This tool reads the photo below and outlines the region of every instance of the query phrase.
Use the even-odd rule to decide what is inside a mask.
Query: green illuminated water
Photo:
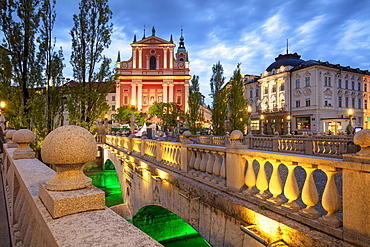
[[[195,247],[206,247],[210,246],[205,239],[201,237],[198,232],[187,223],[178,216],[170,211],[161,207],[152,205],[145,207],[138,211],[134,218],[130,222],[147,234],[162,244],[167,247],[186,247],[190,246]]]
[[[122,194],[118,177],[113,165],[110,160],[104,165],[104,170],[83,171],[88,177],[92,178],[92,184],[105,192],[106,206],[109,207],[123,203]]]

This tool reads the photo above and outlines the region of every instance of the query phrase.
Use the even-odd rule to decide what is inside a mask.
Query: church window
[[[152,95],[150,98],[150,104],[153,104],[154,102],[154,97]]]
[[[150,70],[155,70],[156,68],[156,58],[153,56],[151,56],[150,61]]]
[[[176,103],[180,105],[181,105],[181,96],[177,96],[177,100]]]
[[[128,103],[128,96],[124,96],[124,104],[127,105]]]
[[[148,104],[147,100],[147,96],[145,96],[147,95],[143,96],[143,104],[146,105]]]
[[[180,58],[179,61],[184,61],[184,58]]]

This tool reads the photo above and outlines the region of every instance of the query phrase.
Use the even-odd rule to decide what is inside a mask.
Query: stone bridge
[[[365,163],[370,161],[366,156],[352,155],[333,153],[334,157],[310,156],[296,152],[287,153],[248,149],[245,140],[230,138],[220,145],[195,144],[188,138],[183,137],[181,143],[108,135],[104,147],[104,160],[110,159],[115,165],[120,181],[124,199],[129,212],[128,218],[132,218],[142,207],[149,205],[159,205],[177,214],[194,228],[213,246],[370,246],[370,224],[368,196],[370,181],[370,166]]]

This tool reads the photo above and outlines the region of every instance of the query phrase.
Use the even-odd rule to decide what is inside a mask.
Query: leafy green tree
[[[198,126],[200,122],[204,121],[204,118],[200,108],[201,95],[199,85],[199,76],[193,76],[189,89],[188,104],[188,110],[186,114],[187,119],[187,123],[190,131],[193,135],[195,135],[199,126]]]
[[[69,87],[67,105],[69,113],[70,122],[81,126],[91,131],[94,129],[96,120],[103,117],[109,110],[109,106],[105,99],[109,92],[111,91],[115,84],[113,73],[110,69],[110,64],[111,60],[101,54],[105,48],[108,48],[111,42],[111,34],[113,29],[113,25],[110,21],[112,17],[112,13],[109,8],[107,0],[81,0],[79,6],[80,13],[73,15],[74,25],[70,32],[72,39],[72,45],[71,64],[73,68],[73,74],[77,84],[73,87]]]
[[[26,1],[18,0],[5,0],[0,2],[0,24],[3,35],[3,46],[11,52],[10,60],[12,77],[12,85],[8,84],[3,84],[1,93],[5,96],[8,103],[7,115],[6,116],[12,127],[19,128],[30,128],[30,120],[29,113],[31,109],[30,100],[31,97],[30,92],[34,87],[36,83],[40,79],[41,71],[36,61],[36,42],[37,28],[39,24],[38,11],[39,1],[35,0]]]
[[[131,108],[127,106],[125,106],[117,108],[116,112],[117,113],[113,116],[115,120],[120,122],[121,123],[127,124],[130,123],[130,119],[132,115],[132,113]],[[136,111],[134,112],[135,116],[135,123],[139,125],[144,125],[146,121],[147,116],[146,114],[139,111]]]
[[[178,122],[179,121],[183,121],[184,119],[184,113],[178,105],[177,105],[173,102],[168,103],[160,102],[154,102],[152,106],[149,107],[148,115],[151,116],[155,116],[161,121],[162,125],[166,127],[171,126],[177,126]]]
[[[247,102],[244,93],[244,84],[242,75],[240,71],[240,64],[238,64],[237,69],[234,73],[231,83],[231,86],[229,94],[229,100],[230,122],[231,130],[241,130],[244,134],[248,118],[246,109],[247,107]]]
[[[219,60],[218,64],[213,65],[212,72],[213,70],[213,74],[210,80],[211,92],[211,96],[213,100],[212,105],[212,121],[214,129],[214,133],[217,135],[223,135],[225,130],[224,127],[224,123],[226,119],[227,115],[227,92],[226,88],[223,88],[225,79],[223,76],[223,68]]]

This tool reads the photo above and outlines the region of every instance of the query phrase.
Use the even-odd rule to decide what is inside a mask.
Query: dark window
[[[355,90],[355,83],[356,82],[352,81],[352,90]]]
[[[112,105],[112,111],[115,111],[115,105]]]
[[[362,108],[361,101],[363,100],[359,99],[358,100],[358,108],[361,109]]]
[[[127,105],[128,103],[128,96],[124,96],[124,104]]]
[[[352,108],[355,108],[355,98],[352,98]]]
[[[112,101],[115,101],[115,96],[112,96]]]
[[[325,77],[324,85],[327,86],[331,86],[331,77]]]
[[[367,84],[364,84],[364,91],[367,92]]]
[[[345,80],[345,89],[348,89],[348,80]]]
[[[367,100],[365,100],[364,103],[364,109],[368,109],[367,104]]]
[[[358,91],[361,91],[361,83],[359,81],[358,86]]]
[[[300,79],[297,79],[296,82],[296,88],[300,88]]]
[[[349,105],[349,99],[347,96],[345,99],[345,107],[347,107],[348,109]]]
[[[180,105],[181,105],[181,96],[177,96],[177,100],[176,103]]]
[[[306,77],[305,80],[305,86],[308,87],[310,86],[310,77]]]
[[[342,88],[342,83],[341,79],[338,79],[338,88]]]
[[[285,89],[285,84],[283,83],[281,83],[280,87],[280,91],[284,91]]]
[[[310,106],[310,100],[306,100],[306,106]]]
[[[276,91],[276,85],[273,85],[272,90],[273,93],[277,92]]]
[[[300,107],[300,101],[296,101],[296,106],[297,108]]]
[[[265,94],[268,94],[268,87],[265,87]]]
[[[256,95],[254,96],[258,97],[259,95],[259,89],[256,89]]]
[[[150,59],[150,68],[151,70],[155,70],[156,68],[156,59],[153,55]]]
[[[342,97],[338,97],[338,106],[341,107],[342,107]]]

